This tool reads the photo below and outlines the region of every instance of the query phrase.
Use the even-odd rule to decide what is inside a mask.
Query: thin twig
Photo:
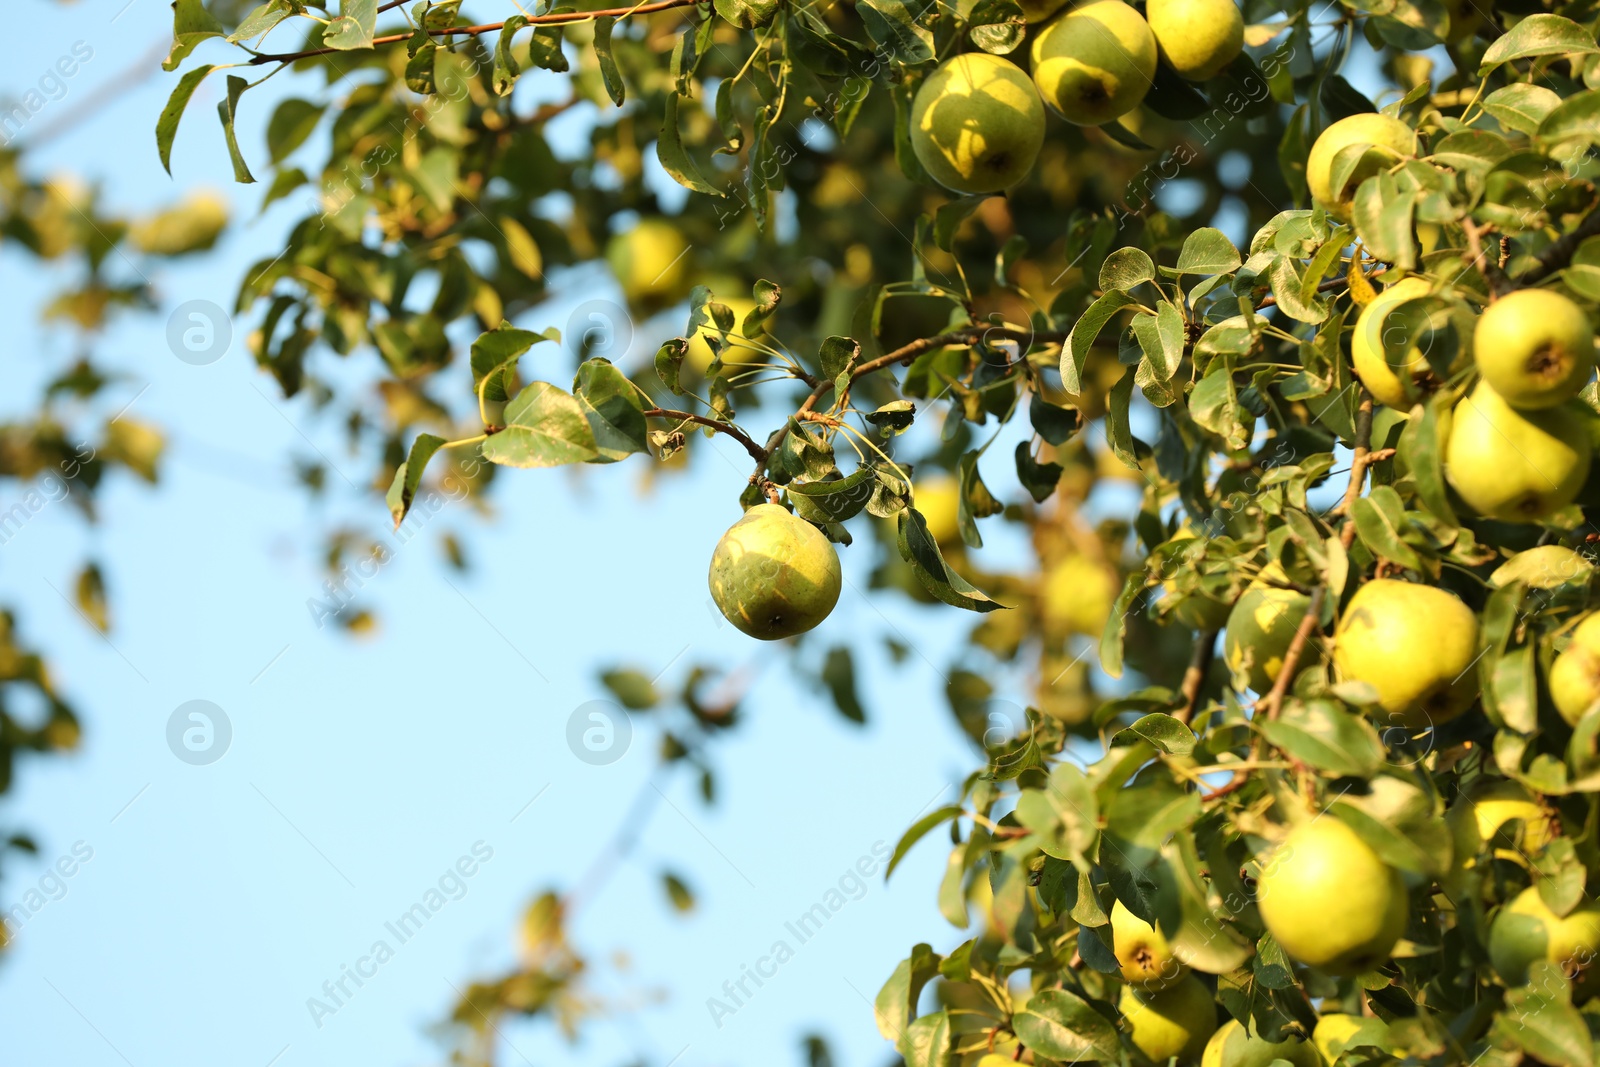
[[[1515,283],[1517,287],[1527,287],[1535,284],[1554,272],[1567,266],[1580,244],[1589,237],[1600,234],[1600,207],[1596,207],[1573,230],[1556,241],[1535,257],[1535,266],[1518,277]]]
[[[1172,716],[1187,725],[1190,721],[1197,707],[1203,685],[1212,663],[1218,630],[1208,629],[1202,631],[1196,636],[1190,660],[1181,684],[1180,691],[1185,699],[1184,706]]]
[[[765,463],[768,453],[757,444],[740,428],[731,422],[721,421],[693,413],[669,409],[652,408],[644,412],[645,418],[656,418],[692,422],[726,434],[736,439],[758,463]]]

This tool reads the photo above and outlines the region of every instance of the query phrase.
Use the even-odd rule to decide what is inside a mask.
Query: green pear
[[[1388,866],[1352,829],[1332,816],[1322,815],[1292,830],[1268,858],[1257,881],[1256,895],[1261,918],[1281,948],[1292,958],[1333,975],[1354,975],[1381,966],[1406,927],[1409,900],[1400,874]]]
[[[1356,1016],[1339,1013],[1328,1013],[1320,1016],[1313,1032],[1312,1041],[1327,1063],[1334,1064],[1346,1050],[1366,1046],[1385,1048],[1388,1038],[1388,1026],[1381,1019]]]
[[[808,631],[825,619],[838,601],[842,578],[838,557],[831,543],[813,526],[776,504],[763,504],[751,508],[719,540],[710,563],[709,586],[714,601],[725,617],[747,635],[764,640],[776,640]]]
[[[1237,1020],[1228,1019],[1214,1034],[1204,1050],[1200,1067],[1265,1067],[1280,1060],[1297,1067],[1325,1067],[1314,1043],[1293,1038],[1275,1043],[1250,1034]]]
[[[1348,221],[1352,208],[1352,199],[1361,182],[1402,159],[1417,154],[1416,133],[1401,120],[1375,113],[1363,113],[1344,118],[1330,125],[1314,142],[1306,163],[1306,177],[1311,197],[1331,215],[1342,221]],[[1355,170],[1339,188],[1334,188],[1334,167],[1336,158],[1342,150],[1352,145],[1368,145],[1369,150]]]
[[[1183,1063],[1193,1063],[1199,1059],[1216,1028],[1216,1005],[1211,991],[1197,978],[1191,974],[1173,986],[1157,992],[1143,992],[1130,985],[1123,986],[1118,1005],[1123,1015],[1131,1041],[1152,1061],[1165,1064],[1175,1056]]]
[[[1389,323],[1389,312],[1399,304],[1430,293],[1433,286],[1423,278],[1408,277],[1387,288],[1361,310],[1352,339],[1352,360],[1356,373],[1376,401],[1396,410],[1409,413],[1415,401],[1406,395],[1406,388],[1384,354],[1384,335]],[[1413,381],[1423,378],[1433,371],[1426,352],[1417,344],[1412,344],[1405,352],[1404,365]],[[1473,334],[1471,314],[1466,312],[1454,322],[1461,346],[1454,364],[1463,365],[1470,357]]]
[[[1242,52],[1244,40],[1244,19],[1234,0],[1147,0],[1146,17],[1162,58],[1182,77],[1195,81],[1204,81],[1216,76]]]
[[[606,253],[607,262],[628,300],[649,308],[665,306],[686,295],[691,258],[689,244],[672,223],[660,218],[644,218],[632,229],[613,236],[608,243]]]
[[[1482,378],[1512,406],[1523,409],[1544,409],[1560,404],[1575,396],[1591,378],[1594,368],[1594,336],[1589,318],[1583,309],[1562,294],[1540,288],[1515,291],[1491,303],[1478,319],[1475,342],[1477,367]]]
[[[1154,35],[1139,12],[1121,0],[1084,0],[1047,25],[1035,38],[1031,50],[1034,80],[1043,99],[1070,123],[1083,126],[1101,126],[1136,108],[1152,86],[1158,55]]]
[[[1188,975],[1188,969],[1176,959],[1166,938],[1160,930],[1136,916],[1118,900],[1114,903],[1110,918],[1113,934],[1114,950],[1124,981],[1144,992],[1156,992],[1170,987]]]
[[[1033,167],[1045,136],[1045,112],[1037,90],[1023,70],[999,56],[977,52],[957,55],[940,66],[923,83],[914,97],[911,113],[910,140],[916,158],[938,183],[954,191],[969,194],[999,192],[1021,181]]]
[[[1366,682],[1378,692],[1378,704],[1366,710],[1382,723],[1417,730],[1454,719],[1472,705],[1478,690],[1474,667],[1480,652],[1478,619],[1472,610],[1451,592],[1432,586],[1389,579],[1367,581],[1349,600],[1335,633],[1333,661],[1343,679]]]
[[[1224,638],[1224,661],[1236,678],[1246,679],[1249,688],[1262,695],[1268,692],[1282,669],[1287,650],[1310,605],[1310,596],[1271,584],[1272,579],[1285,580],[1286,576],[1278,564],[1270,563],[1236,601],[1228,617]],[[1304,667],[1317,661],[1321,655],[1313,639],[1303,647],[1298,666]]]
[[[1486,383],[1481,383],[1454,408],[1445,457],[1447,480],[1469,507],[1482,516],[1516,522],[1536,522],[1571,503],[1582,488],[1589,471],[1592,447],[1588,427],[1589,417],[1577,401],[1541,411],[1517,411]]]
[[[1590,901],[1581,904],[1565,917],[1559,917],[1545,904],[1536,887],[1529,887],[1498,911],[1491,925],[1488,946],[1490,961],[1499,977],[1510,987],[1527,984],[1529,967],[1536,961],[1544,960],[1558,965],[1572,982],[1573,1001],[1584,1000],[1600,991],[1600,913],[1600,906]]]
[[[1570,725],[1575,725],[1590,708],[1600,701],[1600,613],[1592,613],[1584,618],[1574,630],[1566,647],[1555,659],[1548,672],[1549,689],[1552,701],[1563,719]]]
[[[1030,25],[1042,22],[1055,15],[1069,0],[1019,0],[1025,20]]]
[[[1518,553],[1491,573],[1489,582],[1492,587],[1500,588],[1512,581],[1521,581],[1535,589],[1550,590],[1572,581],[1587,581],[1594,570],[1594,565],[1578,552],[1564,545],[1552,544],[1539,546]]]

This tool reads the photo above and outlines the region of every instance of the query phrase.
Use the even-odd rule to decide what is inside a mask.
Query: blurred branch
[[[1580,244],[1590,236],[1600,235],[1600,206],[1596,206],[1573,230],[1556,241],[1535,257],[1535,267],[1519,276],[1514,283],[1519,287],[1530,286],[1568,265]]]

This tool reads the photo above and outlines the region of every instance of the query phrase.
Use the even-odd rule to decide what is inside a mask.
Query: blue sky
[[[228,305],[247,265],[272,253],[301,204],[255,218],[263,188],[233,186],[214,112],[220,81],[204,85],[178,134],[172,180],[160,168],[151,130],[176,75],[159,75],[96,97],[170,37],[170,8],[158,0],[88,0],[71,6],[29,2],[30,47],[0,81],[0,95],[19,95],[82,40],[94,54],[28,127],[34,135],[89,101],[91,112],[31,159],[36,173],[74,172],[104,183],[113,207],[143,209],[204,186],[224,192],[240,222],[218,254],[149,274],[162,311],[125,320],[94,346],[97,357],[126,374],[96,410],[155,421],[173,433],[158,489],[119,477],[106,487],[99,527],[85,527],[65,503],[48,504],[0,552],[0,583],[30,639],[44,645],[86,723],[86,744],[74,756],[26,762],[3,816],[35,832],[42,854],[8,863],[0,900],[7,908],[41,883],[59,895],[29,918],[0,964],[0,1025],[9,1064],[425,1064],[439,1057],[425,1029],[445,1014],[457,985],[509,963],[520,910],[543,887],[568,888],[595,859],[651,773],[655,727],[641,719],[628,755],[610,767],[582,764],[564,744],[571,710],[602,695],[596,669],[624,661],[676,681],[693,661],[755,669],[743,727],[715,747],[721,802],[707,812],[689,776],[666,777],[634,854],[577,916],[573,935],[595,965],[594,991],[625,1010],[569,1048],[548,1025],[509,1028],[502,1063],[703,1063],[796,1063],[803,1033],[822,1031],[848,1066],[890,1059],[865,1002],[915,941],[959,942],[932,904],[945,856],[936,841],[919,848],[887,887],[876,876],[736,1014],[715,1027],[704,1002],[760,956],[852,867],[946,795],[977,758],[950,723],[939,673],[972,617],[915,608],[890,594],[864,599],[869,543],[842,554],[849,585],[809,654],[841,641],[868,648],[892,631],[919,652],[892,673],[870,655],[863,686],[871,724],[854,729],[787,672],[782,651],[747,640],[708,611],[704,568],[717,535],[734,520],[748,457],[722,438],[691,472],[636,494],[646,460],[580,472],[511,472],[497,493],[492,523],[447,502],[360,591],[383,621],[373,641],[316,626],[306,601],[321,594],[315,530],[342,521],[381,538],[388,526],[381,502],[332,478],[329,498],[313,504],[292,483],[288,457],[324,454],[358,484],[368,472],[302,401],[284,402],[242,348],[243,322],[221,361],[198,367],[176,360],[165,345],[166,314],[189,299]],[[65,279],[0,248],[8,306],[0,405],[24,411],[46,377],[79,350],[73,333],[40,325],[35,310]],[[315,1025],[306,1004],[479,842],[493,851],[452,899],[334,1014]],[[229,751],[212,765],[186,765],[166,747],[168,718],[191,699],[219,705],[233,726]],[[101,560],[113,591],[115,629],[104,641],[61,599],[86,555]],[[297,88],[282,77],[246,98],[239,139],[259,159],[272,96]],[[521,326],[557,325],[602,282],[590,273]],[[684,875],[701,900],[687,919],[670,912],[656,876],[665,867]],[[461,576],[445,568],[437,540],[447,529],[465,538],[473,569]],[[79,842],[93,855],[57,884],[47,872]],[[678,327],[640,327],[639,351]],[[1009,491],[1015,480],[998,461],[989,484]],[[370,353],[351,361],[350,376],[372,372]],[[995,556],[1018,547],[999,533]]]

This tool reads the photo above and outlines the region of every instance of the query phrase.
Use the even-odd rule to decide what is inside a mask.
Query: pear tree
[[[1594,630],[1600,404],[1592,374],[1600,281],[1600,14],[1588,3],[1407,1],[840,0],[664,0],[614,7],[419,0],[175,0],[170,103],[153,121],[159,158],[176,171],[200,142],[189,104],[208,81],[222,102],[205,136],[266,202],[299,204],[289,240],[241,278],[236,305],[255,363],[285,397],[304,393],[347,427],[395,524],[442,478],[486,503],[501,485],[561,467],[614,483],[619,462],[666,493],[687,467],[725,477],[728,533],[704,550],[710,601],[734,626],[861,722],[856,661],[915,662],[897,634],[844,633],[829,620],[847,570],[869,573],[865,596],[908,600],[966,637],[943,673],[953,726],[971,740],[971,766],[952,797],[904,830],[885,877],[913,850],[949,849],[922,940],[886,971],[869,1013],[888,1046],[910,1067],[1069,1063],[1594,1065],[1600,1010],[1600,638]],[[471,982],[451,1011],[462,1062],[501,1063],[499,1021],[528,1016],[576,1033],[602,1013],[554,888],[529,907],[521,963]],[[665,762],[696,771],[714,803],[713,748],[739,718],[705,694],[709,663],[672,700],[620,665],[603,679],[627,706],[662,710]],[[551,316],[563,286],[608,271],[625,303],[612,346]],[[270,107],[265,145],[240,137],[237,115]],[[994,708],[1019,691],[1019,716],[996,730]]]

